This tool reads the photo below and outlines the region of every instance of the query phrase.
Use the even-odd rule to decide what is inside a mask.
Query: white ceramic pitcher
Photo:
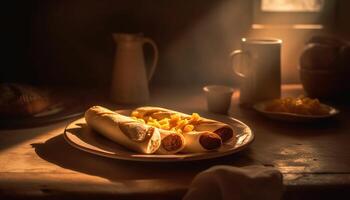
[[[116,103],[127,104],[137,104],[146,102],[149,98],[149,90],[148,83],[151,79],[155,70],[158,59],[158,50],[156,45],[154,41],[149,38],[144,37],[140,34],[114,33],[113,38],[117,46],[115,56],[113,72],[112,76],[111,89],[111,97],[112,101]],[[149,43],[153,47],[154,51],[154,58],[152,64],[147,71],[145,67],[145,62],[143,48],[143,44]]]

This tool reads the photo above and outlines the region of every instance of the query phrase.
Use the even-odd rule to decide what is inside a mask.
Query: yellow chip
[[[147,124],[151,126],[153,126],[159,128],[160,128],[160,127],[159,123],[155,122],[148,122]]]
[[[180,134],[182,134],[182,130],[181,129],[177,129],[176,132]]]
[[[179,114],[174,114],[169,117],[173,120],[180,120],[181,118]]]
[[[170,128],[169,124],[163,124],[163,126],[162,124],[160,128],[167,130],[171,129]]]
[[[161,120],[160,119],[159,124],[164,125],[165,124],[169,124],[169,118],[165,118]]]
[[[139,115],[139,112],[137,111],[133,111],[131,114],[131,116],[136,117],[140,116]]]
[[[145,121],[144,120],[140,118],[141,119],[137,119],[138,121],[144,124],[145,124]]]
[[[191,117],[192,121],[198,121],[200,119],[200,115],[197,113],[192,113]]]
[[[185,126],[183,130],[185,132],[189,132],[193,130],[194,128],[194,126],[189,124]]]

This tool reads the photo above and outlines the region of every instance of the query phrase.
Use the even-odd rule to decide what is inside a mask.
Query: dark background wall
[[[14,1],[3,7],[4,11],[3,35],[3,60],[0,73],[2,82],[16,81],[39,84],[52,85],[109,86],[115,48],[115,44],[110,35],[115,32],[126,32],[141,33],[155,40],[158,45],[160,53],[160,59],[152,83],[154,85],[215,83],[222,84],[236,84],[232,73],[230,60],[228,56],[233,49],[238,48],[240,38],[250,33],[253,13],[253,0],[127,0],[54,0],[50,1],[30,0],[27,1]],[[349,36],[349,1],[339,0],[336,5],[335,27],[333,31],[345,38]],[[292,67],[284,66],[283,75],[284,82],[298,82],[296,61]],[[146,48],[146,57],[150,58],[149,48]],[[297,56],[290,59],[298,60]]]

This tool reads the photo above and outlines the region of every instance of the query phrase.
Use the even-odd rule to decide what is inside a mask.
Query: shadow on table
[[[210,167],[216,165],[227,165],[242,166],[255,164],[251,158],[252,151],[249,148],[241,152],[228,156],[216,159],[201,161],[195,161],[176,163],[155,163],[145,162],[125,161],[102,157],[79,150],[69,145],[64,139],[63,134],[48,139],[46,142],[32,144],[38,156],[47,161],[64,168],[91,175],[97,176],[111,180],[132,179],[176,179],[183,178],[190,181],[197,173]]]

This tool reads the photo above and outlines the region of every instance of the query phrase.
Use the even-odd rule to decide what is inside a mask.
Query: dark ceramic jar
[[[345,95],[350,95],[350,71],[350,47],[347,42],[334,38],[321,36],[317,36],[310,39],[307,43],[300,57],[300,67],[299,69],[301,82],[307,94],[312,97],[332,99],[333,98],[343,97]]]

